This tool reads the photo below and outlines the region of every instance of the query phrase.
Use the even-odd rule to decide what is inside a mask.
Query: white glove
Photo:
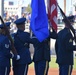
[[[16,61],[17,60],[19,60],[20,59],[20,55],[17,55]]]

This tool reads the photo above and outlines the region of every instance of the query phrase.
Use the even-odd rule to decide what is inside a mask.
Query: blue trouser
[[[72,73],[73,66],[71,65],[59,65],[59,75],[71,75]]]
[[[43,61],[35,62],[34,61],[35,71],[35,75],[48,75],[49,63],[48,61],[42,60]]]
[[[13,71],[14,75],[27,75],[28,67],[28,65],[24,64],[26,65],[22,64],[24,65],[20,64],[18,65],[13,66]]]
[[[9,75],[10,71],[10,67],[8,67],[0,66],[0,75]]]

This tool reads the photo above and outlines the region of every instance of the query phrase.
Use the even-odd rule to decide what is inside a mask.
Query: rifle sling
[[[23,41],[18,35],[17,33],[16,35],[15,35],[18,39],[25,47],[29,48],[29,47],[28,43],[23,42]]]

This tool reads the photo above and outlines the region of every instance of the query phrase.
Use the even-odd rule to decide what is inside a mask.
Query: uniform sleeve
[[[73,39],[72,34],[68,33],[66,36],[65,41],[66,46],[66,50],[74,51],[76,48],[75,44],[74,46],[73,43]]]
[[[50,38],[57,39],[58,36],[56,32],[54,31],[49,33],[50,37]]]
[[[28,42],[32,44],[34,43],[34,41],[32,37],[31,38],[30,34],[28,34],[28,39],[29,41]]]
[[[32,34],[30,37],[30,40],[31,44],[35,44],[37,41],[37,40],[36,36]]]
[[[5,38],[2,44],[2,48],[4,52],[4,55],[8,58],[12,58],[12,54],[10,52],[11,48],[11,44],[8,38]]]
[[[7,53],[4,55],[8,58],[12,58],[13,57],[11,53]]]

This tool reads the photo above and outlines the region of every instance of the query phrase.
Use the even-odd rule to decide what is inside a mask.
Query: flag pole
[[[58,8],[59,8],[61,13],[64,19],[65,17],[66,21],[65,24],[66,22],[66,24],[70,29],[73,33],[74,35],[74,40],[76,44],[76,39],[75,30],[66,16],[58,4]]]
[[[14,46],[14,42],[12,38],[8,29],[3,20],[1,16],[0,15],[0,19],[4,27],[6,34],[8,37],[11,43],[11,49],[13,53],[14,54],[18,54],[17,51]]]

